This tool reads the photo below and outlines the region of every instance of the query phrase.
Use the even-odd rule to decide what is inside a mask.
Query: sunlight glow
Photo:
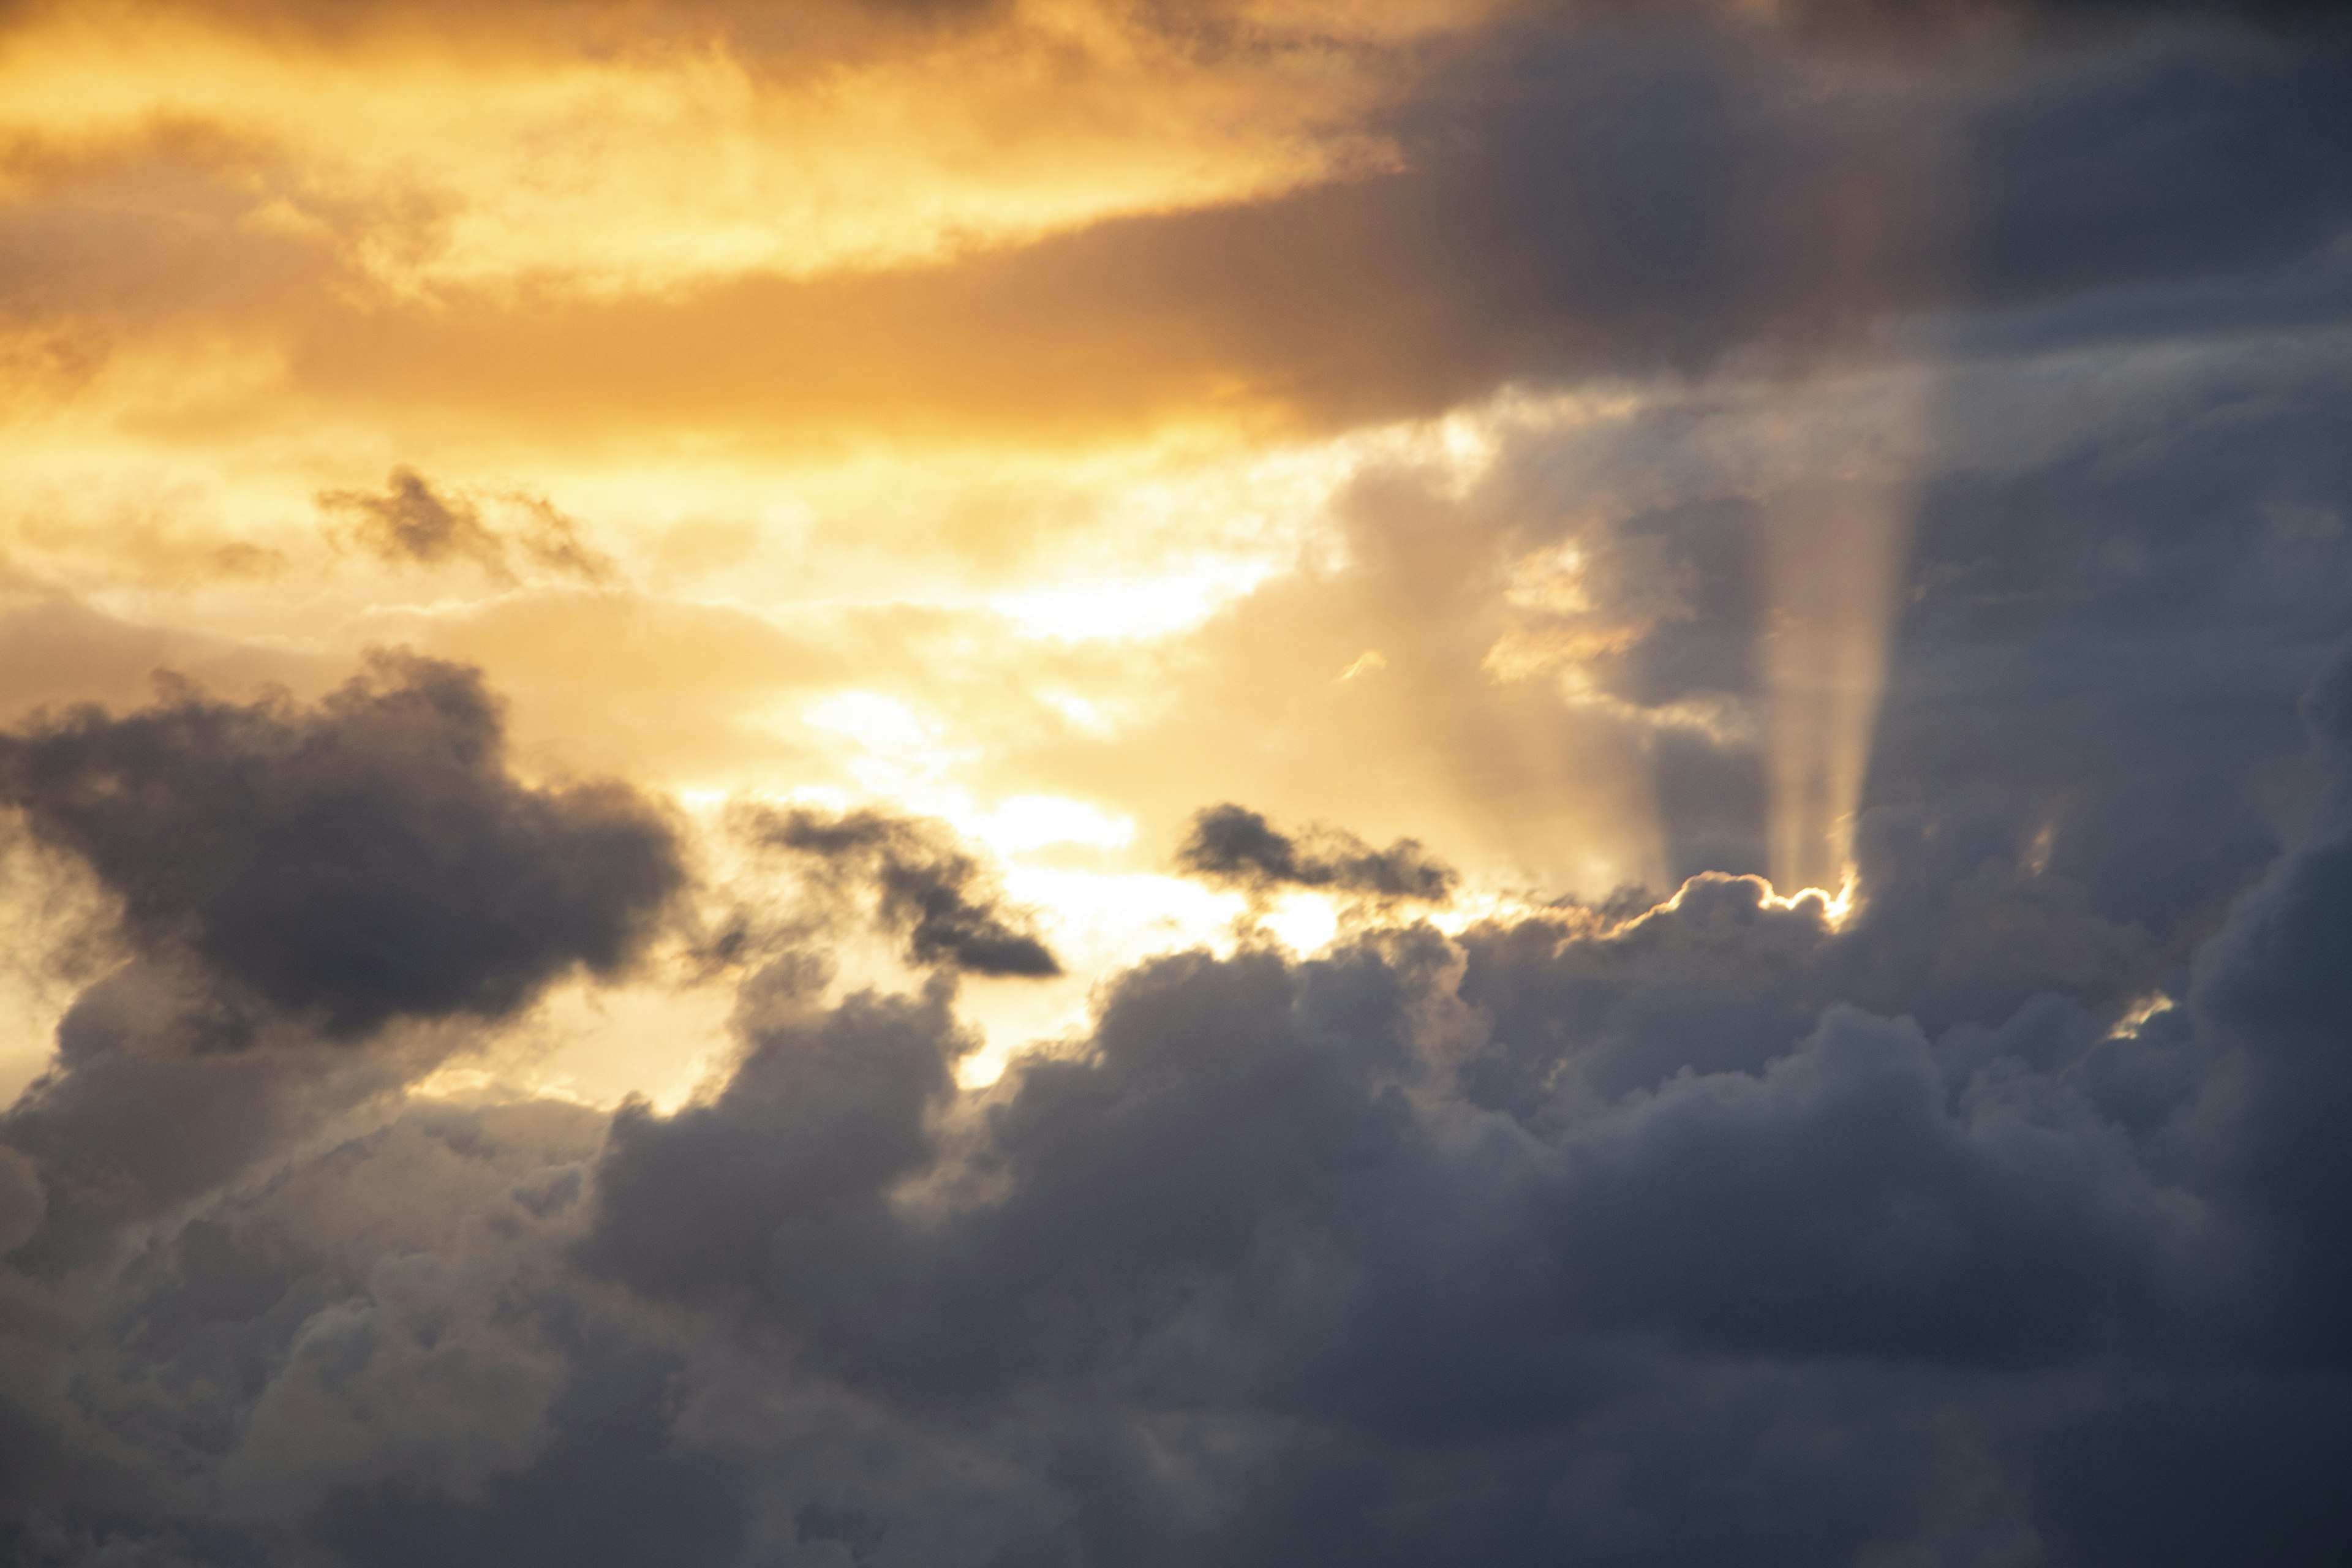
[[[2105,1037],[2111,1039],[2119,1039],[2136,1037],[2145,1026],[2157,1016],[2173,1010],[2179,1005],[2176,999],[2161,991],[2153,991],[2133,1002],[2116,1020]]]
[[[1293,889],[1277,896],[1267,910],[1256,916],[1256,922],[1298,956],[1309,956],[1327,950],[1340,931],[1340,909],[1330,896],[1308,889]]]
[[[1112,814],[1091,803],[1063,796],[1027,794],[1006,798],[971,825],[976,837],[1003,853],[1014,854],[1052,846],[1076,845],[1099,848],[1118,848],[1131,843],[1136,830],[1132,816]]]
[[[1271,38],[1244,69],[1146,45],[1150,33],[1108,27],[1074,8],[1026,4],[989,48],[876,34],[805,59],[709,37],[689,26],[623,49],[583,47],[485,16],[474,32],[353,24],[342,38],[243,33],[184,15],[95,0],[20,33],[0,61],[0,135],[97,163],[172,156],[173,140],[236,144],[244,164],[212,195],[226,217],[284,246],[322,246],[389,295],[552,282],[599,291],[656,289],[703,278],[935,261],[981,243],[1024,238],[1108,216],[1250,198],[1393,159],[1379,137],[1348,128],[1379,85],[1321,68],[1314,37]],[[1044,71],[1052,71],[1062,117],[1035,112]],[[822,19],[800,35],[824,51]]]
[[[1811,396],[1792,399],[1783,421],[1832,414],[1809,441],[1787,435],[1790,465],[1758,512],[1766,613],[1759,649],[1765,715],[1769,868],[1776,884],[1818,888],[1835,882],[1852,854],[1855,814],[1861,802],[1893,651],[1915,500],[1910,470],[1927,413],[1927,387],[1917,379],[1882,384],[1864,374],[1842,385],[1833,380]]]

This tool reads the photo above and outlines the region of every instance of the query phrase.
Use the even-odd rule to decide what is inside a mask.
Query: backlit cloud
[[[2340,1457],[2351,1449],[2352,1116],[2352,34],[2326,5],[1345,0],[181,0],[0,5],[0,1560],[34,1568],[945,1568],[1014,1564],[2276,1565],[2352,1557]]]

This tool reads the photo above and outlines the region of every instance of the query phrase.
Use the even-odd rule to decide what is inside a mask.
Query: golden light
[[[60,8],[12,28],[0,55],[0,133],[83,166],[208,163],[220,223],[290,244],[321,246],[357,279],[396,298],[483,287],[638,292],[751,271],[799,276],[839,267],[907,266],[1111,216],[1252,198],[1390,161],[1381,142],[1355,129],[1381,89],[1374,78],[1328,69],[1312,35],[1273,35],[1246,68],[1201,61],[1096,7],[1030,3],[988,31],[859,28],[848,9],[810,8],[798,53],[730,36],[711,17],[600,39],[592,6],[576,32],[454,12],[435,26],[362,16],[330,32],[240,28],[173,7],[98,3]],[[38,184],[22,162],[0,193],[23,197]]]

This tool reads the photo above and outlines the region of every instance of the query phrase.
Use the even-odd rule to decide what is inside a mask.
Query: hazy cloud
[[[349,519],[349,533],[361,547],[385,561],[432,565],[453,560],[469,560],[498,580],[513,580],[511,559],[516,552],[544,571],[600,582],[613,574],[613,562],[581,541],[574,524],[543,500],[520,495],[502,498],[527,520],[521,526],[500,531],[486,521],[479,505],[469,499],[437,490],[413,469],[394,468],[382,494],[353,490],[321,490],[316,500],[322,510]]]

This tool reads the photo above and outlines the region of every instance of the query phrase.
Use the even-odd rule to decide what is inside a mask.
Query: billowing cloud
[[[252,1354],[258,1382],[185,1384],[184,1453],[257,1492],[234,1525],[206,1524],[150,1484],[131,1512],[44,1511],[23,1537],[53,1551],[207,1538],[267,1561],[299,1542],[364,1563],[394,1548],[512,1556],[563,1542],[720,1564],[821,1547],[888,1563],[1078,1549],[1280,1563],[1311,1525],[1346,1531],[1351,1553],[1456,1561],[1710,1561],[1742,1540],[1781,1556],[1965,1552],[1986,1541],[2072,1563],[2146,1537],[2138,1492],[2158,1474],[2263,1475],[2183,1541],[2253,1540],[2250,1561],[2298,1562],[2338,1539],[2295,1457],[2343,1427],[2323,1395],[2348,1234],[2324,1194],[2345,1089],[2325,1062],[2335,924],[2326,893],[2344,810],[2336,801],[2204,950],[2184,1004],[2118,1024],[2061,997],[1937,1031],[1824,1002],[1873,947],[1916,938],[1916,914],[1885,931],[1719,877],[1638,918],[1572,908],[1444,935],[1400,926],[1313,960],[1262,950],[1166,958],[1120,976],[1074,1052],[1020,1059],[992,1089],[959,1089],[955,1067],[976,1047],[942,978],[915,995],[825,997],[823,969],[789,955],[745,984],[740,1059],[709,1098],[668,1113],[409,1111],[320,1167],[223,1206],[121,1287],[146,1302],[136,1356],[182,1369]],[[356,1217],[438,1168],[463,1178],[410,1224],[491,1223],[495,1253],[351,1272]],[[454,1339],[515,1368],[504,1384],[409,1382],[399,1424],[359,1415],[357,1387]],[[2342,768],[2339,660],[2305,704],[2323,763]],[[275,1443],[360,1418],[293,1483]],[[502,1436],[475,1472],[443,1447],[459,1430]],[[1524,1089],[1497,1095],[1497,1053],[1521,1058]],[[666,1312],[717,1340],[671,1350]],[[1762,1516],[1738,1500],[1767,1475],[1776,1504]]]
[[[1799,968],[1874,940],[1718,884],[1620,930],[1542,921],[1481,939],[1537,941],[1523,963],[1582,974],[1676,922],[1715,933],[1716,957],[1620,973],[1644,1001],[1617,1026],[1647,1040],[1648,1072],[1516,1110],[1475,1110],[1487,1010],[1455,996],[1442,938],[1413,932],[1297,966],[1268,953],[1169,961],[1125,978],[1081,1057],[1022,1064],[968,1118],[949,1114],[949,1067],[963,1047],[940,1019],[862,999],[766,1033],[712,1109],[633,1121],[605,1160],[592,1258],[656,1296],[756,1303],[807,1369],[918,1411],[1121,1407],[1139,1441],[1210,1418],[1252,1436],[1253,1479],[1189,1449],[1182,1479],[1074,1473],[1075,1498],[1113,1487],[1154,1521],[1145,1538],[1255,1559],[1259,1506],[1324,1463],[1305,1432],[1331,1433],[1361,1494],[1402,1508],[1451,1450],[1497,1487],[1591,1488],[1574,1513],[1537,1510],[1478,1557],[1510,1562],[1582,1548],[1618,1561],[1614,1531],[1659,1524],[1607,1478],[1631,1444],[1654,1444],[1666,1474],[1694,1481],[1758,1368],[1775,1367],[1833,1453],[1903,1409],[1936,1406],[1983,1479],[1964,1526],[1937,1516],[1945,1456],[1890,1453],[1853,1494],[1827,1469],[1786,1471],[1789,1514],[1746,1526],[1780,1539],[1960,1548],[1940,1531],[1999,1529],[2050,1548],[2137,1527],[2093,1521],[2116,1500],[2095,1471],[2165,1461],[2172,1435],[2135,1458],[2114,1423],[2148,1401],[2200,1400],[2218,1367],[2233,1366],[2248,1422],[2229,1442],[2296,1444],[2304,1417],[2260,1370],[2282,1352],[2268,1323],[2297,1326],[2289,1356],[2328,1354],[2315,1340],[2347,1244],[2329,1208],[2273,1208],[2278,1196],[2333,1191],[2307,1164],[2343,1099],[2329,1076],[2295,1072],[2296,1100],[2243,1098],[2249,1064],[2296,1060],[2329,917],[2294,889],[2326,875],[2326,839],[2288,861],[2208,951],[2192,1008],[2112,1032],[2063,1001],[1928,1038],[1910,1023],[1796,1006],[1742,1058],[1720,1042]],[[1673,1527],[1663,1560],[1704,1561],[1732,1524],[1711,1500]],[[2333,1538],[2329,1516],[2303,1508],[2259,1528],[2282,1562]],[[1402,1513],[1363,1549],[1468,1551]],[[1554,1077],[1601,1040],[1561,1011]],[[1699,977],[1724,993],[1716,1013],[1685,994]],[[709,1214],[710,1229],[664,1227],[671,1214]],[[878,1541],[901,1515],[859,1510]]]

